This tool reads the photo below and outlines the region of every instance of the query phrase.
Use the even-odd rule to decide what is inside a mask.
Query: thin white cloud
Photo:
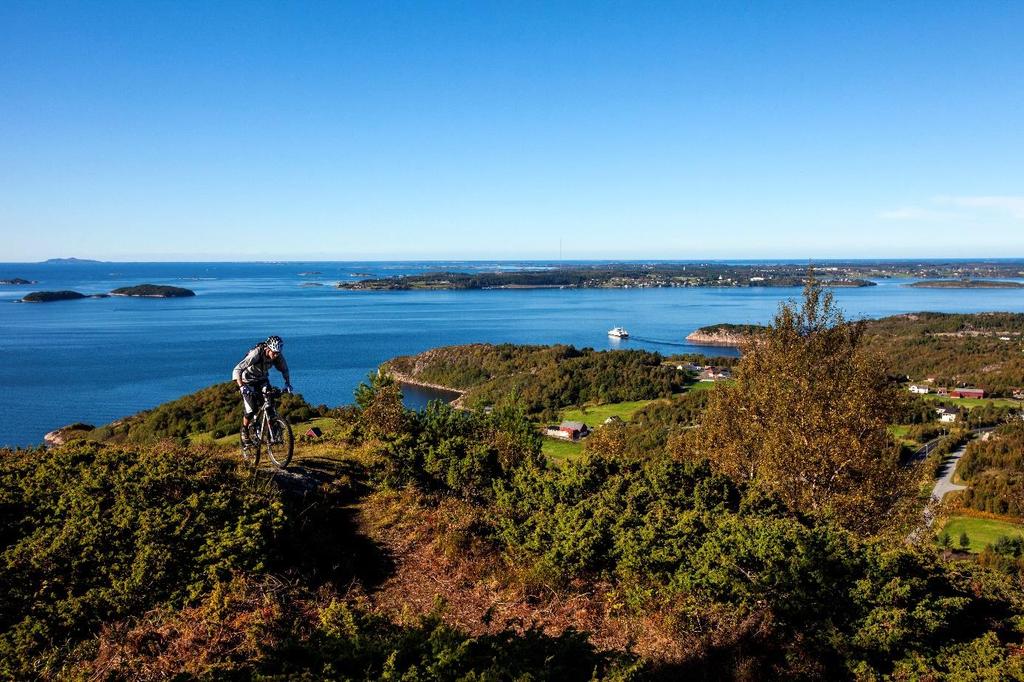
[[[963,208],[974,209],[987,209],[1007,213],[1016,220],[1024,220],[1024,197],[1016,196],[994,196],[940,196],[933,199],[936,203]]]

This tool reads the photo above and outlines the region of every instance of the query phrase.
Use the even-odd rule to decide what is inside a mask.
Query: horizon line
[[[266,264],[337,263],[541,263],[549,264],[598,263],[692,263],[773,262],[781,264],[879,262],[906,262],[910,261],[933,262],[939,261],[1024,263],[1024,255],[1015,256],[896,256],[824,257],[758,257],[658,258],[633,257],[621,258],[596,257],[592,258],[541,258],[533,257],[471,258],[449,257],[412,258],[402,257],[397,258],[321,259],[200,259],[195,260],[179,259],[154,260],[126,259],[57,258],[28,261],[0,261],[0,265],[71,265],[98,264],[173,264],[180,263],[197,264]]]

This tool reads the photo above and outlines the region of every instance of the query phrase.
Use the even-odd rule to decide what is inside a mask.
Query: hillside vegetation
[[[931,313],[916,313],[885,318],[868,322],[865,331],[865,342],[883,357],[891,371],[907,375],[915,382],[933,378],[935,386],[975,386],[985,389],[990,395],[1009,397],[1014,388],[1024,388],[1024,314],[1005,313],[957,314]]]
[[[527,413],[552,417],[559,409],[591,402],[600,403],[655,399],[671,396],[692,380],[692,376],[666,364],[660,354],[644,351],[597,351],[564,345],[542,346],[472,344],[434,349],[414,356],[402,356],[385,363],[382,370],[396,373],[400,379],[440,385],[464,391],[463,403],[470,408],[504,404],[512,400],[523,406]]]
[[[957,473],[968,487],[962,494],[962,504],[969,509],[1020,518],[1024,517],[1024,423],[1016,421],[997,429],[988,440],[977,440],[970,443],[957,468]]]
[[[185,439],[202,434],[208,434],[215,438],[238,433],[242,419],[242,406],[237,385],[232,382],[223,382],[156,407],[97,428],[81,435],[90,440],[109,442],[151,443],[163,439]],[[293,423],[304,421],[326,414],[326,406],[312,407],[296,394],[285,394],[278,400],[278,411]]]

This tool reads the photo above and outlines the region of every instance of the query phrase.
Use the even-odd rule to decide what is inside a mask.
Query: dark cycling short
[[[265,382],[243,385],[251,389],[250,393],[242,392],[243,408],[245,416],[249,418],[253,418],[258,409],[262,406],[263,400],[262,389],[268,384]]]

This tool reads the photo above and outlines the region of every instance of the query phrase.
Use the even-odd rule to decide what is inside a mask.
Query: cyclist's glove
[[[244,384],[241,388],[241,393],[245,396],[251,396],[254,392],[252,387]]]

